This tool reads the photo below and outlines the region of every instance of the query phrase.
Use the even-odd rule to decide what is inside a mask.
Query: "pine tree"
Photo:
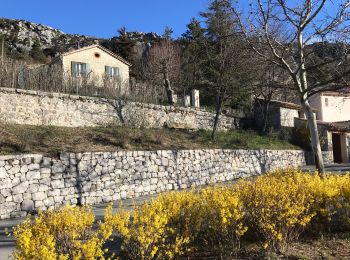
[[[218,127],[221,113],[224,105],[230,103],[232,104],[232,100],[240,101],[245,99],[248,95],[247,86],[249,86],[249,74],[251,66],[251,60],[247,51],[244,46],[243,41],[239,33],[230,0],[212,0],[207,12],[201,13],[201,16],[205,19],[206,27],[206,59],[204,68],[205,80],[209,89],[215,93],[215,104],[216,114],[213,127],[212,138],[214,137]]]
[[[201,95],[203,103],[206,104],[208,103],[207,99],[208,95],[205,90],[205,88],[202,83],[204,75],[203,74],[203,66],[205,59],[205,43],[206,39],[204,33],[205,33],[205,29],[201,27],[200,22],[194,18],[192,18],[190,23],[187,26],[187,30],[182,36],[179,42],[182,47],[183,51],[183,66],[182,71],[184,86],[187,93],[193,89],[200,89],[202,94]]]
[[[30,57],[35,61],[41,63],[45,63],[47,62],[47,58],[44,53],[41,47],[41,45],[38,39],[36,39],[33,44],[32,47],[32,48],[29,53]]]
[[[128,61],[132,63],[135,57],[135,41],[129,37],[128,32],[127,32],[125,27],[123,27],[118,30],[119,35],[116,39],[116,41],[115,52],[116,52],[122,57]]]

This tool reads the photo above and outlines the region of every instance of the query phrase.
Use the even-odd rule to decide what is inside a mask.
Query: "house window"
[[[301,119],[305,118],[304,113],[304,112],[299,110],[298,113],[298,118],[302,118]]]
[[[108,77],[113,78],[118,78],[119,76],[119,69],[120,68],[116,67],[105,66],[105,72]]]
[[[325,98],[325,106],[328,107],[329,103],[328,102],[328,98]]]
[[[72,66],[71,67],[72,71],[72,75],[75,76],[80,76],[87,75],[88,71],[88,64],[79,62],[72,62]]]

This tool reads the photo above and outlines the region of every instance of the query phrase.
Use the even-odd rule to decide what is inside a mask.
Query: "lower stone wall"
[[[334,164],[333,151],[322,151],[322,155],[324,162],[324,164]],[[313,152],[306,152],[305,154],[306,164],[308,165],[315,164],[315,158]]]
[[[218,150],[136,151],[120,151],[112,153],[63,153],[57,158],[46,157],[39,155],[0,156],[0,219],[26,215],[29,212],[57,207],[64,204],[94,204],[152,194],[170,190],[175,190],[233,180],[242,177],[258,175],[272,169],[305,165],[305,155],[303,151],[244,150]]]
[[[201,109],[190,107],[178,107],[157,105],[133,102],[129,102],[82,96],[17,89],[5,88],[0,88],[0,121],[18,124],[41,125],[49,125],[71,127],[98,126],[112,124],[129,126],[134,127],[157,128],[167,127],[172,128],[202,129],[211,130],[214,120],[215,114]],[[220,121],[219,130],[229,130],[234,129],[238,123],[236,118],[222,115]]]

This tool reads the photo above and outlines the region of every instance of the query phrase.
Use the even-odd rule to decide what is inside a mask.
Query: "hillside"
[[[32,153],[55,154],[62,151],[73,152],[98,151],[135,150],[153,150],[186,149],[253,149],[302,149],[290,143],[275,136],[261,136],[257,133],[253,131],[246,131],[240,130],[228,132],[218,132],[216,139],[213,141],[210,137],[211,131],[206,131],[190,132],[190,131],[170,129],[144,129],[130,128],[118,126],[94,127],[81,127],[75,128],[47,126],[32,126],[26,125],[4,124],[0,123],[0,155],[5,154]]]
[[[39,43],[39,44],[46,56],[53,57],[59,53],[80,47],[88,46],[92,44],[99,43],[112,50],[112,51],[116,51],[118,43],[118,36],[107,39],[90,36],[75,34],[67,34],[60,30],[44,25],[23,20],[0,18],[0,35],[4,36],[8,53],[27,53],[31,51],[35,43]],[[135,45],[143,47],[161,37],[156,33],[130,32],[126,32],[128,38],[135,43]]]

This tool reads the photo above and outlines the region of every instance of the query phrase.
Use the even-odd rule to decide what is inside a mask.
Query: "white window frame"
[[[75,68],[72,68],[73,76],[78,77],[84,76],[88,74],[88,64],[83,62],[74,62],[73,66],[75,66]]]
[[[119,78],[120,74],[120,72],[119,67],[116,67],[106,66],[106,70],[105,68],[106,73],[109,78]]]

